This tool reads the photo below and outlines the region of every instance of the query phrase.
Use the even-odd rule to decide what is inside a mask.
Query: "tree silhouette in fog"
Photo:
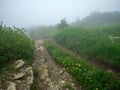
[[[58,24],[57,27],[59,29],[63,29],[67,27],[68,27],[68,22],[67,24],[66,18],[64,18],[60,21],[62,22]]]

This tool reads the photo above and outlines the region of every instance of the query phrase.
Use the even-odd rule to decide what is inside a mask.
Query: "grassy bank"
[[[101,90],[119,90],[120,88],[120,83],[111,72],[106,72],[98,69],[94,67],[86,62],[75,57],[69,54],[64,51],[62,51],[62,50],[51,43],[50,42],[46,42],[45,44],[45,48],[46,47],[48,51],[54,59],[56,63],[57,63],[66,68],[69,73],[73,76],[81,83],[82,83],[83,87],[87,90],[98,90],[96,89]]]
[[[57,34],[55,38],[56,42],[57,42],[62,45],[69,49],[73,50],[75,52],[84,57],[87,57],[88,59],[92,59],[91,58],[95,60],[105,62],[113,66],[118,67],[120,68],[120,26],[115,26],[117,27],[111,26],[112,27],[108,26],[110,27],[98,28],[90,28],[88,29],[76,27],[70,27],[64,30],[62,30]]]

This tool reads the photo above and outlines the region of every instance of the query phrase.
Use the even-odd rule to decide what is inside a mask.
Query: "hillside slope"
[[[79,22],[77,22],[77,21],[73,23],[73,25],[84,26],[93,26],[91,27],[96,26],[102,26],[116,24],[120,25],[120,12],[106,12],[102,13],[98,12],[94,12],[92,13],[88,16],[83,19]]]

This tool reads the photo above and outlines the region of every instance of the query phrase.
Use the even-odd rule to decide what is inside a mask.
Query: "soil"
[[[38,68],[39,72],[40,79],[39,80],[39,90],[82,90],[81,84],[76,81],[66,70],[66,69],[55,63],[53,59],[44,47],[43,43],[45,42],[42,40],[37,40],[35,43],[35,49],[36,47],[35,54],[35,59],[33,64],[33,68]]]

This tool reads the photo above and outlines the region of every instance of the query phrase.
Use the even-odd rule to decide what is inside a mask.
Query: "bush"
[[[34,42],[27,37],[24,32],[23,29],[15,28],[16,27],[12,28],[8,27],[3,27],[3,25],[0,25],[0,65],[1,63],[0,68],[1,68],[7,64],[14,61],[15,60],[19,59],[23,59],[30,63],[31,61],[32,63],[33,58]]]

